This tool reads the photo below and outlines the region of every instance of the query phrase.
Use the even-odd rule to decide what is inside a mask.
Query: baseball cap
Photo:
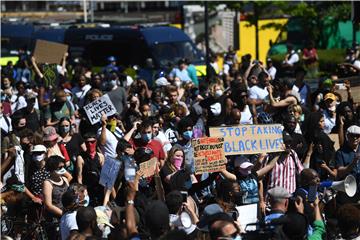
[[[332,101],[336,101],[336,96],[332,93],[327,93],[324,97],[324,101],[328,100],[329,99],[334,100]]]
[[[99,209],[97,209],[95,208],[97,218],[95,219],[97,219],[97,223],[99,224],[103,224],[108,226],[112,228],[114,228],[114,227],[110,222],[110,218],[103,210]]]
[[[354,125],[350,126],[347,130],[348,135],[349,134],[353,134],[360,135],[360,127],[356,125]]]
[[[200,218],[199,222],[197,223],[197,227],[202,231],[203,231],[207,232],[208,230],[209,220],[210,216],[214,215],[218,213],[222,213],[223,211],[223,209],[217,204],[210,204],[205,207],[202,215]]]
[[[170,84],[166,78],[165,77],[161,77],[155,80],[155,82],[156,86],[160,86],[158,87],[165,86],[170,85]]]
[[[252,167],[253,165],[250,161],[249,159],[242,155],[240,156],[235,158],[234,165],[234,167],[239,167],[243,169],[246,169]]]
[[[36,145],[32,147],[31,152],[46,152],[47,150],[47,148],[43,145]]]
[[[275,187],[268,190],[268,194],[273,198],[284,198],[282,199],[289,198],[291,196],[288,191],[285,188],[278,186]]]

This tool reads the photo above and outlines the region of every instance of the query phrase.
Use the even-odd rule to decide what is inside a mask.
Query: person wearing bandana
[[[104,196],[104,190],[103,186],[99,184],[101,170],[105,160],[104,155],[96,151],[97,141],[94,133],[89,133],[84,136],[86,147],[86,152],[82,152],[77,158],[76,166],[77,178],[78,183],[88,186],[88,190],[89,196],[92,202],[89,204],[96,206],[102,203]]]

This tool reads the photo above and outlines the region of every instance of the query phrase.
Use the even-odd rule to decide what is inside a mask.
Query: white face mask
[[[176,81],[175,84],[178,88],[179,87],[181,86],[181,82],[180,81]]]
[[[62,175],[66,173],[66,169],[65,168],[61,168],[60,170],[55,171],[56,174],[61,175]]]
[[[45,155],[44,153],[40,155],[34,155],[33,154],[32,159],[36,161],[40,161],[44,159]]]
[[[218,90],[216,90],[215,95],[215,97],[219,97],[223,95],[223,91],[220,89]]]

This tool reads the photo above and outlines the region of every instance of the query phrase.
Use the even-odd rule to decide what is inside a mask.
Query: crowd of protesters
[[[47,221],[46,231],[48,239],[228,239],[360,239],[360,211],[357,204],[360,199],[359,191],[352,197],[341,191],[321,188],[323,182],[344,180],[350,174],[360,183],[360,108],[352,98],[350,82],[345,81],[345,97],[337,92],[336,76],[321,80],[317,89],[312,89],[305,80],[306,67],[319,58],[310,46],[304,57],[306,64],[302,67],[300,56],[290,48],[281,69],[276,69],[269,58],[265,64],[245,55],[239,60],[232,49],[227,52],[221,67],[213,56],[207,81],[197,77],[195,66],[185,58],[168,70],[150,72],[151,58],[145,66],[130,73],[123,66],[119,66],[115,57],[108,57],[109,64],[99,72],[93,72],[90,65],[81,59],[71,59],[65,54],[61,65],[53,66],[38,63],[36,59],[20,52],[19,62],[1,68],[1,166],[2,188],[1,192],[2,218],[6,215],[21,219],[26,224]],[[194,150],[191,139],[209,136],[209,128],[218,126],[248,124],[267,124],[278,123],[283,126],[283,152],[227,156],[226,169],[219,172],[195,174]],[[108,94],[117,112],[111,116],[103,115],[98,123],[91,124],[83,107]],[[253,231],[248,230],[238,220],[242,213],[237,206],[257,204],[257,223]],[[102,184],[100,180],[101,170],[110,157],[121,165],[113,184]],[[145,178],[138,169],[139,164],[154,157],[158,162],[154,176]],[[286,71],[292,78],[278,78],[277,74]],[[21,238],[21,229],[15,229],[11,236]],[[312,187],[317,187],[317,194],[310,196]],[[335,147],[333,139],[334,133],[340,147]]]

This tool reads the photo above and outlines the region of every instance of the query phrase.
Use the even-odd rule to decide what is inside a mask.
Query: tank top
[[[86,153],[82,153],[81,155],[84,161],[83,172],[83,184],[87,185],[88,186],[94,186],[98,184],[99,182],[101,170],[101,166],[98,153],[97,152],[94,158],[95,159],[91,159],[89,155],[85,152]]]
[[[63,208],[61,199],[62,199],[63,192],[64,194],[68,188],[68,186],[66,182],[63,178],[61,178],[63,182],[59,187],[59,185],[55,185],[53,181],[51,180],[49,180],[49,181],[53,188],[52,193],[52,204],[61,209]]]

